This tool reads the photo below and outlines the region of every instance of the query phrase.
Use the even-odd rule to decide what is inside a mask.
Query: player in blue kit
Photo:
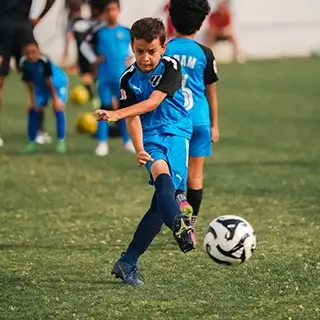
[[[115,108],[113,104],[114,98],[119,99],[119,93],[120,79],[121,75],[128,66],[127,62],[130,55],[130,30],[118,23],[118,19],[120,12],[120,4],[118,0],[110,0],[106,2],[105,14],[107,25],[96,28],[89,34],[86,40],[81,46],[81,51],[91,64],[95,64],[97,68],[98,88],[98,94],[102,104],[101,108],[105,110],[111,110]],[[98,123],[97,137],[99,142],[95,151],[96,155],[103,156],[108,155],[108,146],[107,142],[109,133],[109,125],[104,121]],[[119,122],[124,148],[134,153],[134,149],[126,128],[125,119]]]
[[[171,0],[169,10],[172,23],[176,31],[176,37],[167,44],[166,54],[170,55],[180,61],[183,75],[182,88],[185,99],[184,107],[188,110],[192,120],[193,128],[193,133],[190,142],[188,176],[187,202],[191,205],[193,209],[192,221],[193,239],[195,241],[194,229],[202,199],[203,191],[203,176],[204,158],[211,155],[212,150],[211,142],[217,142],[219,138],[218,119],[218,108],[216,90],[215,84],[218,80],[215,57],[214,56],[212,50],[200,44],[194,40],[196,34],[200,29],[204,20],[211,10],[207,0]],[[184,213],[185,195],[177,195],[177,199],[181,209]]]
[[[29,154],[36,151],[36,142],[35,144],[38,126],[38,112],[43,112],[43,110],[47,105],[50,99],[52,100],[52,105],[55,112],[56,118],[57,141],[56,150],[59,153],[65,153],[67,149],[65,142],[65,136],[66,124],[64,108],[68,95],[68,78],[62,69],[56,65],[40,52],[37,42],[33,38],[31,40],[25,43],[23,52],[24,54],[20,61],[20,66],[21,78],[26,83],[30,96],[31,101],[28,106],[28,144],[21,152],[25,154]]]
[[[185,253],[195,248],[191,236],[190,218],[181,212],[175,198],[175,194],[177,190],[185,191],[186,185],[189,140],[192,132],[192,123],[187,111],[183,106],[184,100],[181,88],[182,77],[179,62],[173,58],[163,55],[165,48],[166,32],[163,24],[160,20],[152,18],[144,18],[135,22],[131,29],[131,36],[132,48],[137,62],[130,66],[123,74],[121,78],[121,87],[120,110],[112,111],[98,110],[95,114],[99,120],[114,121],[126,119],[127,127],[136,151],[138,165],[146,167],[150,176],[150,183],[154,185],[155,191],[149,209],[140,222],[131,242],[126,251],[114,265],[112,272],[116,277],[120,278],[127,284],[137,286],[143,284],[138,275],[137,264],[138,258],[144,253],[161,229],[163,223],[172,230],[174,236],[180,248]]]

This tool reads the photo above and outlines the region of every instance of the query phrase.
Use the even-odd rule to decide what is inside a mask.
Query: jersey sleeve
[[[43,70],[45,79],[46,78],[48,78],[52,76],[52,69],[51,64],[49,59],[45,58],[42,59],[44,67]]]
[[[98,33],[99,27],[93,27],[88,33],[85,39],[81,44],[80,47],[80,51],[82,54],[90,64],[93,64],[98,58],[96,51],[98,44]]]
[[[182,80],[181,66],[179,61],[173,58],[168,56],[164,56],[163,58],[164,66],[165,64],[165,69],[161,79],[159,83],[156,87],[155,90],[157,90],[168,94],[168,96],[173,97],[173,96],[177,90],[181,88]]]
[[[120,108],[125,108],[133,105],[139,102],[137,99],[135,94],[131,88],[130,89],[129,81],[134,71],[134,69],[133,64],[131,67],[126,70],[123,74],[121,78],[120,85],[120,97],[119,102]]]
[[[216,63],[216,61],[213,53],[212,50],[207,47],[203,46],[201,46],[202,50],[203,50],[206,57],[206,67],[204,73],[204,84],[207,85],[213,84],[219,80],[217,73],[218,73]]]

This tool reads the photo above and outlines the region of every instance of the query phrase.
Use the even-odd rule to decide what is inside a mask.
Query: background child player
[[[182,77],[180,69],[180,63],[176,60],[167,56],[163,56],[165,49],[166,31],[164,25],[160,20],[152,18],[144,18],[135,22],[131,29],[132,48],[137,62],[129,67],[123,74],[121,80],[121,89],[120,110],[112,111],[98,110],[95,114],[99,120],[114,121],[126,118],[128,129],[136,151],[138,164],[147,168],[152,182],[156,188],[149,209],[140,222],[131,242],[126,251],[114,265],[112,273],[130,285],[141,285],[144,283],[138,278],[137,264],[138,258],[144,253],[161,229],[163,223],[172,230],[174,236],[181,250],[185,253],[193,249],[189,217],[181,213],[175,198],[175,190],[185,190],[187,174],[188,146],[192,130],[192,125],[189,115],[183,105],[183,96],[180,88]]]
[[[29,154],[36,151],[36,145],[35,141],[36,137],[38,124],[37,112],[43,112],[44,107],[48,104],[49,99],[51,98],[56,117],[57,142],[56,149],[57,153],[65,153],[67,148],[65,142],[65,119],[64,106],[67,100],[68,92],[68,78],[62,69],[57,66],[46,57],[41,54],[37,42],[33,39],[24,45],[24,55],[20,61],[20,68],[22,80],[26,82],[30,95],[31,100],[28,109],[28,137],[29,143],[22,151],[22,153]]]
[[[127,62],[130,55],[130,30],[123,26],[119,25],[118,20],[120,12],[120,5],[118,0],[108,0],[105,9],[105,13],[106,21],[108,26],[93,30],[94,32],[88,36],[86,40],[81,47],[81,51],[90,63],[97,66],[98,88],[98,94],[102,104],[101,108],[105,110],[110,110],[114,109],[113,100],[114,97],[119,98],[119,94],[120,78],[127,66]],[[98,145],[95,150],[95,154],[99,156],[105,156],[109,153],[107,141],[109,136],[109,125],[104,121],[99,121],[97,131]],[[124,148],[132,152],[135,152],[126,127],[125,119],[119,122],[123,141]],[[86,43],[90,40],[90,44]]]
[[[82,16],[82,11],[81,9],[84,2],[83,0],[69,0],[67,3],[69,11],[70,11],[66,37],[65,49],[64,54],[64,61],[66,61],[69,53],[69,47],[70,41],[73,37],[76,43],[78,58],[78,65],[81,77],[82,84],[89,91],[90,100],[92,100],[94,96],[94,91],[92,85],[93,81],[93,77],[90,63],[87,60],[82,54],[80,50],[81,43],[84,41],[90,29],[100,23],[95,20],[84,19]]]
[[[193,39],[201,27],[203,22],[210,11],[210,7],[207,0],[171,0],[169,10],[172,23],[176,31],[176,37],[167,44],[166,54],[174,57],[180,61],[182,68],[183,79],[182,84],[185,101],[185,107],[191,116],[193,127],[193,133],[190,142],[188,174],[188,181],[187,200],[193,208],[192,225],[194,237],[194,229],[202,199],[203,193],[203,177],[204,157],[212,155],[211,141],[217,142],[219,138],[218,119],[218,108],[215,83],[218,79],[215,60],[212,50],[198,43]],[[184,198],[178,195],[177,197],[179,204],[184,203]]]

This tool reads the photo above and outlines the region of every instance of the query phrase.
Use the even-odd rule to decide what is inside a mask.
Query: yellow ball
[[[87,112],[80,115],[80,116],[77,120],[76,125],[76,129],[78,133],[87,133],[92,134],[96,133],[97,127],[97,123],[96,119],[92,114]]]
[[[88,102],[90,97],[89,98],[89,93],[87,89],[82,85],[77,85],[79,86],[74,87],[70,94],[70,98],[73,103],[81,105],[84,104]]]

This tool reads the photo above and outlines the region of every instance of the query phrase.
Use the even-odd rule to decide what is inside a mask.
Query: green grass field
[[[228,213],[242,216],[250,221],[254,227],[258,238],[258,247],[252,259],[245,265],[236,268],[218,267],[205,254],[200,243],[197,251],[185,256],[179,251],[168,230],[165,228],[139,263],[147,285],[140,288],[127,287],[110,276],[110,271],[114,262],[128,243],[139,220],[147,208],[152,193],[145,170],[136,166],[134,157],[123,150],[119,140],[111,140],[111,155],[103,159],[93,156],[95,141],[86,136],[79,136],[74,130],[75,117],[86,108],[68,106],[68,140],[70,151],[67,156],[56,156],[52,145],[42,147],[39,154],[27,157],[19,156],[15,151],[25,143],[26,122],[25,117],[26,91],[13,73],[5,87],[3,121],[3,134],[6,145],[0,152],[0,320],[79,319],[83,320],[104,319],[146,319],[291,320],[320,319],[320,147],[320,93],[319,89],[320,60],[315,58],[255,62],[239,65],[224,65],[220,67],[219,97],[221,141],[214,148],[214,157],[207,160],[205,171],[205,195],[197,231],[199,243],[208,223],[217,216]],[[54,134],[52,110],[48,114],[49,131]]]

